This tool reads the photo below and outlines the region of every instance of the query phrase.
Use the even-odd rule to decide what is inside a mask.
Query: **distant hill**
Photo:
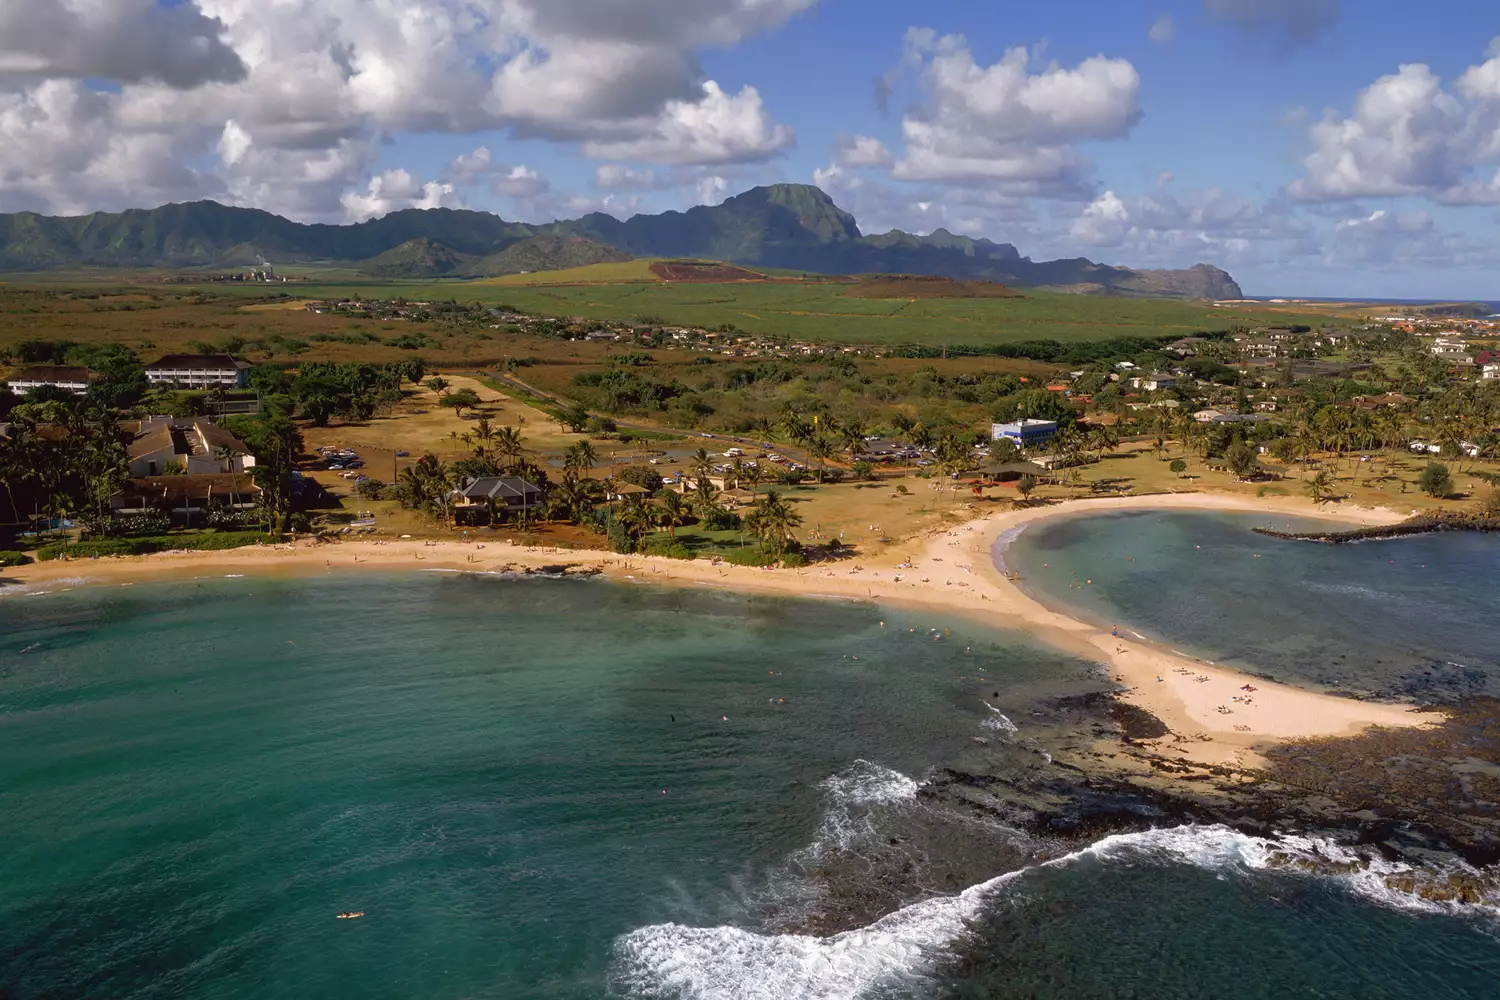
[[[555,234],[545,234],[514,242],[498,253],[475,260],[463,270],[466,275],[476,277],[492,277],[533,272],[555,271],[608,263],[617,263],[632,260],[632,254],[582,237],[572,237]]]
[[[485,276],[579,266],[631,257],[692,258],[826,274],[912,274],[1110,295],[1227,299],[1243,295],[1228,273],[1205,264],[1181,271],[1146,271],[1095,263],[1084,259],[1035,262],[1011,245],[937,231],[925,237],[897,231],[866,237],[853,218],[817,187],[785,184],[752,189],[721,204],[622,220],[601,214],[538,226],[509,222],[486,212],[443,209],[402,211],[352,226],[304,225],[261,211],[203,202],[68,218],[47,217],[29,213],[0,215],[0,270],[39,270],[66,266],[161,267],[248,263],[349,262],[378,277]]]
[[[548,234],[517,240],[499,252],[483,256],[460,253],[445,245],[426,238],[410,240],[359,264],[358,270],[365,275],[385,278],[494,277],[538,271],[554,271],[596,264],[633,260],[629,254],[584,238]]]

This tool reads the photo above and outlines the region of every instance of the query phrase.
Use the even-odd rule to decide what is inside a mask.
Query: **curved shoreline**
[[[1403,517],[1382,509],[1319,510],[1306,502],[1257,500],[1219,494],[1170,494],[1149,497],[1084,500],[998,512],[909,540],[901,556],[774,571],[603,552],[529,548],[507,543],[396,541],[307,542],[215,552],[163,553],[149,556],[39,564],[5,571],[0,594],[19,595],[60,583],[77,586],[249,574],[309,574],[318,572],[432,570],[532,573],[567,569],[600,574],[616,582],[709,587],[808,598],[864,600],[974,619],[986,626],[1019,630],[1074,656],[1100,664],[1123,689],[1120,698],[1155,715],[1179,738],[1160,747],[1196,763],[1247,766],[1257,762],[1256,746],[1288,739],[1353,735],[1371,726],[1406,727],[1442,721],[1442,715],[1417,712],[1407,706],[1358,701],[1271,682],[1203,662],[1146,640],[1117,638],[1100,627],[1046,606],[1000,572],[990,552],[1000,535],[1047,519],[1091,512],[1162,509],[1235,511],[1338,519],[1367,526],[1394,524]],[[1232,716],[1219,713],[1246,683],[1257,687],[1252,706],[1235,705]]]

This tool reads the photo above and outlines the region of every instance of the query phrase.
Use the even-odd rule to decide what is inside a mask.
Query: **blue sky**
[[[1500,298],[1500,46],[1500,6],[1448,0],[1425,6],[1374,0],[1181,0],[1140,5],[1080,0],[1048,4],[963,0],[918,5],[887,0],[111,0],[0,0],[0,209],[73,213],[210,197],[311,221],[350,222],[406,207],[465,206],[535,222],[599,209],[616,214],[688,208],[770,181],[818,182],[869,231],[950,229],[1012,243],[1033,258],[1078,256],[1132,266],[1179,267],[1202,261],[1230,269],[1250,294]]]

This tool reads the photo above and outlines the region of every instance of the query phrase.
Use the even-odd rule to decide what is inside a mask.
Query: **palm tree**
[[[1106,425],[1097,425],[1090,430],[1088,436],[1088,446],[1098,452],[1101,458],[1105,452],[1113,452],[1119,448],[1119,438],[1112,428]]]
[[[690,460],[695,479],[700,482],[706,480],[711,473],[714,465],[713,457],[704,448],[700,447],[694,453]]]
[[[494,447],[497,453],[507,460],[508,465],[513,466],[519,463],[524,453],[524,438],[516,428],[506,425],[493,432]]]
[[[1321,470],[1304,485],[1306,490],[1315,503],[1321,503],[1328,497],[1333,487],[1332,476],[1325,470]]]
[[[858,453],[863,446],[866,433],[866,429],[863,423],[857,420],[852,420],[839,429],[839,437],[849,455],[849,459],[851,463],[858,461]]]
[[[807,444],[808,456],[813,459],[817,465],[819,483],[823,482],[825,473],[825,461],[834,454],[833,446],[827,437],[822,434],[817,434]]]
[[[898,411],[891,419],[891,424],[900,439],[910,444],[909,436],[916,425],[915,419],[904,413]]]
[[[496,436],[496,432],[489,417],[479,417],[472,431],[473,438],[478,441],[481,451],[487,451],[494,441]]]
[[[688,515],[688,508],[681,495],[671,490],[664,490],[659,493],[657,498],[661,506],[656,512],[656,520],[658,524],[668,530],[670,539],[675,543],[675,529],[685,523]]]
[[[716,505],[721,491],[705,476],[701,476],[696,480],[694,492],[695,499],[694,503],[701,512],[704,508]]]
[[[739,489],[747,477],[747,465],[741,457],[737,456],[732,459],[730,471],[725,478],[726,488]]]
[[[565,454],[565,468],[575,471],[586,477],[597,463],[597,455],[590,442],[584,440],[576,443],[568,448]]]
[[[927,451],[933,446],[934,436],[932,430],[924,425],[918,424],[909,432],[909,439],[912,446],[921,451]]]
[[[781,419],[780,423],[784,433],[788,440],[797,445],[806,445],[810,440],[813,433],[812,425],[799,413],[789,410]]]
[[[615,514],[615,519],[631,538],[632,542],[637,542],[640,538],[651,526],[653,519],[639,495],[631,495],[621,502]]]
[[[778,561],[785,553],[788,541],[802,521],[801,516],[773,489],[767,493],[755,506],[745,520],[746,525],[761,542],[769,547]]]

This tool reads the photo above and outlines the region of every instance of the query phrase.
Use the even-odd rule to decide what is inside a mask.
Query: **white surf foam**
[[[615,983],[632,997],[676,997],[682,1000],[857,1000],[875,987],[896,988],[923,982],[938,961],[965,933],[986,902],[1036,869],[1022,869],[974,886],[955,896],[934,898],[901,909],[864,928],[826,938],[761,934],[733,927],[692,928],[673,923],[644,927],[618,938],[615,945]],[[1106,864],[1184,863],[1222,872],[1276,871],[1289,877],[1334,879],[1361,896],[1382,905],[1425,913],[1478,914],[1500,919],[1500,907],[1431,902],[1387,887],[1385,879],[1411,870],[1374,857],[1364,857],[1336,842],[1310,837],[1285,836],[1274,840],[1245,835],[1223,826],[1184,826],[1108,837],[1080,851],[1042,863],[1037,868],[1063,867],[1090,857]],[[1273,864],[1277,852],[1319,860],[1329,867],[1347,866],[1349,874],[1326,875]]]
[[[0,597],[39,596],[55,592],[51,588],[58,586],[71,589],[99,582],[98,578],[84,577],[64,577],[42,583],[21,583],[0,585]]]
[[[982,724],[987,728],[1010,734],[1015,734],[1019,732],[1018,727],[1001,711],[987,701],[980,699],[993,715]]]
[[[798,860],[817,859],[832,850],[847,850],[862,837],[874,835],[873,814],[880,809],[915,800],[920,786],[919,782],[895,770],[861,759],[823,781],[821,785],[826,802],[823,821],[816,837],[807,850],[800,852]]]

